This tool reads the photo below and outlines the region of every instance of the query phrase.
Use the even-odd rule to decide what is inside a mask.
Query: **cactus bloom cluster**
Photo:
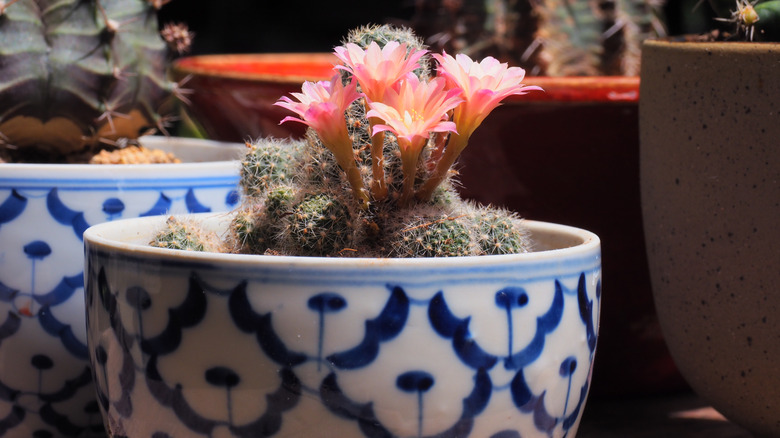
[[[510,95],[521,95],[541,88],[522,84],[525,74],[522,68],[509,66],[489,56],[478,63],[463,53],[454,57],[445,53],[432,55],[438,63],[437,76],[427,80],[419,78],[414,71],[422,68],[418,61],[429,52],[392,41],[381,47],[373,40],[365,49],[351,42],[337,48],[333,51],[342,64],[333,68],[348,73],[345,77],[336,75],[329,81],[303,83],[303,93],[293,93],[297,103],[285,95],[277,104],[298,114],[300,118],[286,117],[281,122],[296,121],[304,123],[314,129],[348,175],[354,195],[366,203],[370,202],[361,178],[352,175],[357,172],[352,141],[348,139],[345,113],[351,103],[362,97],[371,127],[373,172],[370,197],[383,201],[387,195],[383,162],[384,132],[390,132],[396,137],[401,156],[404,179],[399,204],[406,207],[416,198],[425,202],[446,177],[449,170],[465,147],[473,132],[501,101]],[[429,157],[429,163],[419,163],[421,154],[435,133],[448,136]],[[415,189],[415,179],[419,165],[426,165],[434,171],[422,186]]]
[[[301,92],[282,97],[276,104],[294,113],[281,121],[305,123],[309,128],[304,139],[261,138],[250,143],[241,168],[242,201],[235,211],[227,237],[221,245],[210,241],[214,236],[199,233],[191,224],[171,221],[153,245],[179,249],[219,248],[223,251],[254,254],[345,257],[444,257],[528,252],[533,247],[520,218],[512,212],[463,200],[455,189],[450,168],[479,124],[505,97],[539,88],[522,84],[524,70],[502,64],[491,57],[478,63],[463,55],[453,58],[445,53],[432,57],[415,35],[408,30],[383,26],[362,28],[352,32],[343,46],[334,49],[340,64],[334,66],[334,76],[328,81],[303,83]],[[433,59],[438,60],[438,71],[434,73],[430,66]]]

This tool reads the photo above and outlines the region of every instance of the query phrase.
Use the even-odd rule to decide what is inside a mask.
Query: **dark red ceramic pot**
[[[646,394],[675,391],[686,387],[668,353],[659,328],[651,293],[643,233],[639,193],[638,77],[599,77],[563,78],[529,77],[524,82],[546,90],[508,99],[490,115],[472,137],[469,147],[464,151],[459,170],[465,197],[509,208],[528,218],[573,225],[595,231],[602,239],[604,285],[600,337],[592,390],[595,396]],[[330,77],[335,59],[332,54],[263,54],[259,55],[213,55],[179,59],[174,67],[178,77],[191,76],[187,86],[195,90],[189,112],[212,138],[233,141],[264,136],[301,136],[303,124],[277,124],[288,112],[272,105],[280,97],[299,90],[303,80],[322,80]]]

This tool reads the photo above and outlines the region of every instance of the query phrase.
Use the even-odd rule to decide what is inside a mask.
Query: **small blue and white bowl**
[[[459,437],[493,438],[574,437],[586,402],[596,344],[600,304],[601,266],[599,237],[587,231],[555,224],[526,222],[539,250],[528,254],[454,258],[398,259],[323,258],[197,253],[149,247],[148,243],[166,220],[157,216],[96,225],[85,232],[88,345],[98,391],[99,406],[110,437],[340,437]],[[222,234],[230,221],[230,214],[194,215],[210,230]]]
[[[47,164],[0,164],[0,436],[8,438],[53,437],[72,437],[89,435],[91,431],[104,433],[88,361],[83,285],[83,249],[82,234],[90,225],[126,218],[167,213],[216,212],[230,210],[238,201],[238,161],[244,145],[183,138],[144,137],[141,144],[175,153],[184,162],[179,164],[105,165]]]

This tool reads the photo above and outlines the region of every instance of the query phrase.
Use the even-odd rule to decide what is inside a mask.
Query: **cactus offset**
[[[201,252],[218,252],[221,248],[221,243],[214,233],[204,233],[196,224],[173,217],[169,217],[166,223],[166,229],[158,234],[150,245],[154,247],[182,250]]]
[[[245,195],[234,215],[228,238],[230,251],[241,253],[347,257],[449,257],[471,255],[519,253],[531,250],[531,244],[521,220],[516,215],[501,209],[477,206],[463,200],[453,188],[452,172],[445,172],[441,181],[434,179],[438,166],[451,151],[463,146],[479,115],[455,112],[449,123],[449,109],[472,98],[459,86],[440,88],[445,82],[443,77],[431,79],[430,59],[421,59],[399,78],[393,94],[413,87],[416,94],[398,98],[396,104],[403,106],[418,103],[419,107],[398,109],[409,126],[420,122],[427,132],[404,133],[404,127],[384,119],[371,121],[366,116],[378,117],[376,102],[371,102],[368,94],[352,95],[352,102],[342,102],[342,92],[362,80],[346,64],[332,81],[305,85],[298,103],[283,98],[279,104],[301,115],[311,126],[304,140],[260,139],[249,145],[243,164],[241,183]],[[367,64],[385,56],[379,76],[423,50],[412,32],[384,27],[364,27],[350,34],[352,55],[365,50],[367,60],[360,75],[373,68]],[[479,76],[483,68],[491,76],[484,83],[480,77],[471,77],[470,83],[483,111],[493,109],[503,96],[488,87],[495,87],[509,94],[523,94],[534,87],[521,85],[522,72],[487,60],[471,72]],[[380,55],[370,41],[387,41],[399,37],[407,46],[391,46]],[[369,130],[372,124],[382,130],[381,145]],[[365,190],[368,203],[354,194],[356,190]],[[346,175],[349,167],[361,180],[356,182]],[[382,194],[378,192],[377,177],[386,183]],[[453,140],[454,130],[459,124],[460,138]],[[370,79],[360,85],[376,86]],[[413,196],[403,199],[410,188]],[[421,147],[410,156],[410,148]]]
[[[143,0],[19,0],[5,4],[0,10],[0,96],[0,149],[16,160],[53,162],[72,161],[74,156],[89,156],[109,146],[121,146],[143,134],[155,129],[164,129],[167,119],[165,112],[173,110],[169,97],[182,94],[178,85],[166,79],[167,67],[170,60],[166,43],[159,34],[155,8],[163,3]],[[180,29],[172,35],[181,46],[182,33]]]

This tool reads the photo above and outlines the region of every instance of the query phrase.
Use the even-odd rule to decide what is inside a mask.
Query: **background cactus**
[[[0,137],[0,154],[13,161],[33,161],[46,162],[83,161],[101,149],[121,147],[142,134],[158,129],[163,130],[173,110],[171,95],[183,96],[181,88],[166,77],[171,52],[159,32],[156,11],[170,0],[14,0],[0,3]],[[184,51],[190,36],[179,24],[165,29],[169,44]]]
[[[430,197],[417,199],[405,206],[400,194],[405,185],[400,148],[396,135],[384,131],[383,166],[388,193],[366,205],[354,195],[355,185],[347,177],[332,151],[333,146],[326,147],[315,129],[309,129],[303,140],[263,138],[249,144],[241,172],[241,185],[245,195],[234,216],[225,247],[229,251],[243,253],[351,257],[442,257],[526,252],[532,248],[520,218],[505,210],[475,205],[461,199],[449,179],[437,186]],[[365,188],[375,179],[372,140],[363,97],[346,105],[342,115],[357,169]],[[422,44],[411,31],[383,26],[363,27],[350,33],[345,43],[354,43],[365,49],[372,41],[409,43],[410,50],[422,50]],[[422,187],[434,169],[428,162],[437,146],[446,136],[434,135],[420,155],[416,175],[412,175],[414,188]],[[430,60],[424,59],[412,73],[427,80],[431,75]],[[348,70],[338,69],[342,75],[334,81],[346,83],[352,79]],[[167,229],[160,234],[171,234]]]
[[[416,12],[411,25],[434,50],[445,50],[450,53],[465,53],[473,57],[493,56],[504,62],[525,68],[531,75],[565,76],[586,75],[638,75],[641,40],[664,34],[661,16],[662,0],[467,0],[456,2],[441,0],[421,0],[416,3]]]

